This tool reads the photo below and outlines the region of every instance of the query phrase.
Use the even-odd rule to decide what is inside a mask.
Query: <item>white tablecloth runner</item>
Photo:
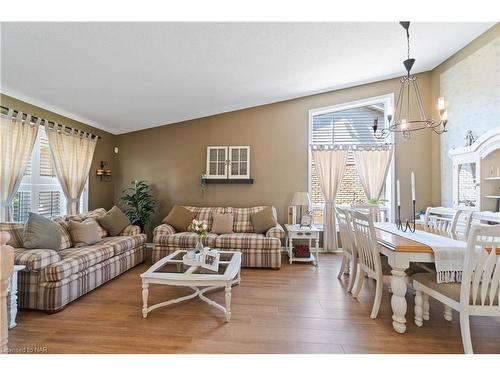
[[[435,234],[417,230],[413,233],[409,231],[403,232],[397,228],[394,223],[386,223],[378,222],[374,224],[375,227],[390,233],[427,245],[433,250],[434,254],[438,283],[457,282],[461,281],[463,265],[465,256],[465,252],[467,245],[465,241],[456,240]]]

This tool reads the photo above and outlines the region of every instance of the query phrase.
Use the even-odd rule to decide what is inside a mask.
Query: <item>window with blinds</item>
[[[18,191],[15,195],[13,201],[13,221],[18,222],[25,222],[28,217],[28,214],[30,210],[31,204],[31,193],[28,191]]]
[[[40,167],[40,176],[45,176],[54,177],[56,176],[55,171],[53,164],[52,158],[47,136],[44,127],[39,128],[40,136],[40,140],[39,149],[40,155],[39,159]]]
[[[47,217],[64,215],[66,212],[66,201],[60,185],[55,173],[55,169],[53,165],[48,139],[43,126],[40,126],[38,134],[30,160],[27,166],[18,192],[13,199],[13,220],[17,222],[24,222],[28,218],[29,212],[37,212]],[[87,185],[84,189],[80,203],[80,211],[85,211],[87,207],[88,195]]]
[[[373,120],[378,117],[378,124],[384,124],[385,109],[389,99],[384,99],[379,102],[367,99],[366,103],[359,102],[355,105],[341,105],[310,112],[310,144],[348,144],[346,145],[384,143],[388,141],[376,139],[373,134]],[[335,202],[340,205],[344,205],[367,202],[367,199],[361,186],[354,162],[354,156],[351,150],[348,154],[346,170]],[[311,199],[315,215],[315,223],[322,223],[322,212],[324,200],[316,173],[313,160],[311,156],[309,182]]]
[[[38,195],[38,213],[44,216],[49,217],[56,216],[60,216],[61,212],[61,198],[60,200],[61,195],[60,191],[40,191]]]
[[[27,166],[23,175],[24,176],[31,176],[32,163],[32,159],[30,157],[30,161],[29,159]]]

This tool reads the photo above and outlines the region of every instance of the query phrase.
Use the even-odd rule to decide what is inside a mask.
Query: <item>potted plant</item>
[[[149,190],[149,186],[145,180],[135,180],[131,182],[132,186],[122,191],[124,195],[120,198],[120,202],[125,206],[124,212],[132,224],[140,226],[141,229],[144,233],[144,228],[149,221],[153,212],[156,201],[150,193]]]
[[[371,204],[383,205],[388,202],[388,200],[383,198],[370,198],[369,200],[368,198],[368,203]]]

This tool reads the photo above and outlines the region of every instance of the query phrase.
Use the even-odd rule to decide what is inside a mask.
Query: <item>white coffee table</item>
[[[147,271],[140,275],[142,282],[142,291],[143,303],[142,314],[145,319],[148,313],[156,309],[198,297],[203,301],[216,308],[224,312],[227,323],[231,317],[231,308],[230,310],[232,286],[240,283],[241,279],[240,275],[241,267],[241,253],[237,252],[219,251],[220,255],[219,267],[218,272],[207,270],[199,266],[187,266],[183,264],[182,259],[186,252],[185,250],[178,250],[155,263]],[[194,290],[192,294],[162,302],[148,307],[149,284],[155,284],[188,287]],[[218,288],[225,288],[225,307],[203,295],[207,292]]]

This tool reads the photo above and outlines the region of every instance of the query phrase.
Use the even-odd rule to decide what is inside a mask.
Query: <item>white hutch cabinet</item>
[[[500,127],[491,130],[481,136],[470,146],[453,149],[449,151],[449,155],[453,162],[453,206],[457,209],[467,209],[477,211],[491,211],[498,212],[500,199]]]

